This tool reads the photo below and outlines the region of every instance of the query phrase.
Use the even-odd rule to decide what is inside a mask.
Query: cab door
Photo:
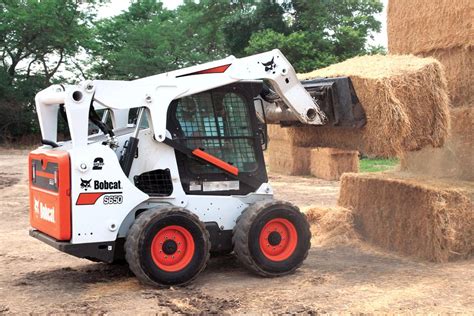
[[[215,166],[193,158],[176,151],[177,162],[184,191],[188,194],[208,194],[217,195],[246,194],[255,191],[263,183],[268,182],[261,144],[260,130],[258,129],[254,103],[254,98],[261,89],[261,84],[251,83],[237,83],[182,98],[174,101],[170,107],[168,114],[168,129],[172,134],[174,140],[192,150],[197,148],[213,156],[238,169],[240,174],[253,180],[250,184],[230,176],[221,169]]]

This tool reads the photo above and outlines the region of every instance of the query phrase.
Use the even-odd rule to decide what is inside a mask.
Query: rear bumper
[[[75,244],[63,241],[59,241],[35,229],[30,229],[29,235],[61,251],[80,258],[88,259],[94,261],[99,261],[109,263],[113,262],[121,252],[120,249],[116,249],[119,243],[114,241],[110,242]]]

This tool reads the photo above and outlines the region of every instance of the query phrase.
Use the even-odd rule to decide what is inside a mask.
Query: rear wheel
[[[130,228],[125,244],[126,259],[132,271],[141,282],[156,286],[183,285],[192,281],[205,267],[209,258],[210,245],[209,234],[204,225],[197,216],[182,208],[172,207],[147,211],[141,214]]]
[[[261,201],[249,206],[238,219],[234,231],[233,240],[235,253],[238,258],[246,267],[260,275],[268,277],[279,276],[294,272],[303,262],[307,256],[310,246],[310,241],[311,235],[308,223],[305,216],[301,213],[297,207],[287,202],[275,201]]]

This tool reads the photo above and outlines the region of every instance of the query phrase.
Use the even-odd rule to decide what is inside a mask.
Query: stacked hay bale
[[[389,4],[388,17],[389,45],[390,53],[413,54],[438,58],[446,70],[451,101],[451,127],[450,134],[442,148],[426,148],[413,152],[409,151],[403,152],[401,161],[403,172],[378,174],[346,174],[342,176],[339,205],[351,209],[354,215],[356,229],[365,239],[384,248],[408,255],[439,262],[471,257],[474,253],[474,211],[472,202],[474,197],[474,135],[473,90],[474,82],[472,64],[472,0],[449,1],[445,0],[391,0]],[[422,128],[424,123],[420,121]]]
[[[389,50],[391,54],[404,54],[409,53],[421,56],[430,56],[439,60],[443,65],[445,70],[451,102],[452,129],[444,147],[440,149],[426,148],[418,152],[406,153],[402,156],[402,168],[407,171],[420,174],[430,174],[437,177],[455,177],[465,180],[474,180],[474,55],[474,41],[473,18],[474,2],[467,0],[459,0],[455,1],[443,0],[432,1],[426,0],[398,0],[389,2],[388,19]],[[424,10],[415,10],[422,6]]]
[[[308,175],[310,172],[310,158],[311,148],[300,147],[282,139],[274,139],[271,135],[271,140],[268,151],[267,158],[268,163],[267,164],[271,172],[273,172],[288,175]],[[270,132],[275,125],[268,126],[269,134],[274,134]]]
[[[358,172],[359,168],[359,155],[358,151],[344,150],[333,148],[322,148],[318,147],[311,150],[310,161],[310,174],[318,178],[329,180],[339,180],[343,173],[352,172]]]
[[[412,54],[435,57],[445,66],[451,100],[454,106],[474,105],[473,67],[474,47],[473,18],[474,2],[470,0],[458,0],[454,1],[448,0],[390,0],[388,8],[388,46],[390,54]]]

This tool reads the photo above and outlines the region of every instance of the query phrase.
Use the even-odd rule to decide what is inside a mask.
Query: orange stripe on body
[[[218,158],[203,151],[199,149],[196,149],[192,151],[193,155],[194,155],[212,164],[217,167],[230,173],[236,176],[237,176],[239,172],[238,168],[229,164]]]
[[[77,200],[76,205],[94,205],[99,198],[103,195],[107,193],[105,192],[99,192],[97,193],[80,193]]]
[[[208,69],[199,71],[194,74],[205,74],[218,73],[222,73],[226,71],[231,65],[232,64],[226,64],[228,65],[224,65]]]

